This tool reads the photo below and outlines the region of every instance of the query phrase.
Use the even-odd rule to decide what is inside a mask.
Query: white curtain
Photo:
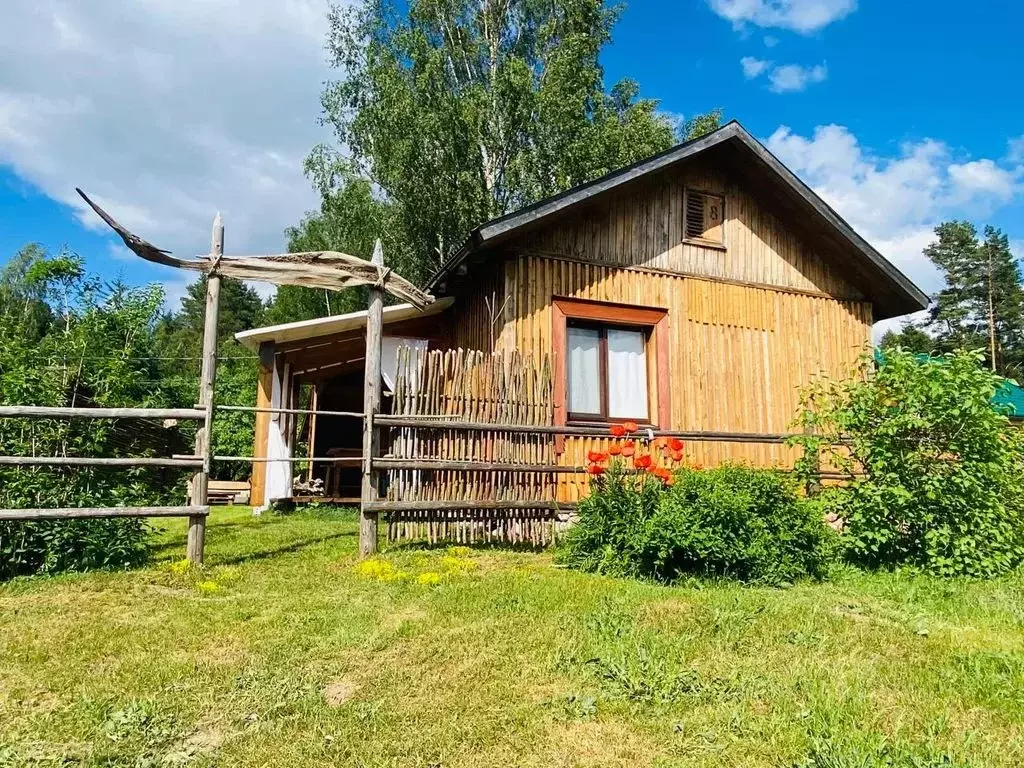
[[[615,418],[648,418],[648,406],[647,366],[645,352],[645,339],[643,331],[608,329],[607,334],[608,362],[608,380],[609,416]]]
[[[569,327],[567,331],[569,356],[568,390],[569,388],[568,407],[569,412],[597,414],[601,412],[600,391],[600,365],[599,361],[600,333],[596,329]]]
[[[395,383],[397,376],[398,350],[400,346],[407,346],[419,350],[425,350],[428,346],[428,340],[424,339],[386,336],[382,337],[381,372],[387,391],[394,392]],[[415,389],[417,383],[411,382]]]

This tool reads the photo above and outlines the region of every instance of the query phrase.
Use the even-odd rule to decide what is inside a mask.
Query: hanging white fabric
[[[568,397],[568,411],[575,413],[599,414],[601,410],[600,379],[600,333],[597,329],[570,327],[567,330],[569,356]]]
[[[381,372],[387,392],[394,392],[398,363],[398,349],[402,346],[407,346],[417,350],[427,350],[428,340],[424,339],[388,336],[382,337]]]
[[[607,334],[608,364],[608,398],[609,416],[613,418],[648,418],[648,401],[647,368],[644,333],[640,331],[613,329],[608,329]]]

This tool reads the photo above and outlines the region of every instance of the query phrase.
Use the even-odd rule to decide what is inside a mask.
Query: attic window
[[[687,189],[685,193],[685,238],[720,244],[724,244],[724,209],[725,201],[723,196]]]

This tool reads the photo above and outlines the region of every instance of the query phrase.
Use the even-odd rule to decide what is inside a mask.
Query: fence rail
[[[0,418],[79,419],[161,419],[202,420],[206,419],[206,410],[194,408],[90,408],[23,406],[0,406]]]
[[[61,519],[120,518],[175,517],[206,517],[209,513],[209,506],[157,506],[153,507],[116,507],[70,508],[0,509],[0,521],[32,521]]]
[[[0,465],[31,466],[65,466],[132,467],[145,466],[162,467],[201,468],[204,463],[202,457],[185,457],[163,458],[156,457],[116,458],[68,457],[48,457],[0,456]]]

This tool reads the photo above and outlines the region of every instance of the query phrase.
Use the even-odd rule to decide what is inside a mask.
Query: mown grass
[[[184,526],[173,524],[161,536],[154,566],[139,571],[16,580],[0,587],[0,765],[446,766],[809,766],[835,768],[882,766],[1018,766],[1024,763],[1024,576],[974,583],[895,575],[840,574],[835,581],[780,590],[701,583],[670,588],[603,578],[557,569],[548,554],[408,549],[388,553],[385,565],[356,568],[356,520],[346,514],[314,513],[253,518],[246,509],[215,510],[208,533],[208,566],[201,572],[181,570]]]

